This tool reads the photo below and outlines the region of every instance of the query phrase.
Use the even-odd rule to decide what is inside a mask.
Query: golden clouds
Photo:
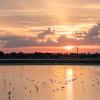
[[[74,45],[77,45],[90,44],[89,40],[94,40],[94,43],[92,42],[94,45],[98,43],[96,42],[99,42],[99,39],[92,39],[94,38],[86,34],[88,33],[87,31],[96,23],[100,21],[100,0],[5,0],[0,0],[0,36],[5,36],[0,39],[4,40],[6,38],[6,41],[9,43],[13,41],[8,39],[11,38],[16,38],[17,41],[15,41],[16,44],[17,42],[18,41],[24,42],[22,43],[21,43],[20,47],[24,45],[25,42],[25,46],[34,46],[34,47],[38,45],[39,46],[62,46],[66,45],[66,42],[68,45],[72,45],[74,41]],[[55,30],[55,33],[50,35],[50,33],[48,36],[48,33],[44,33],[45,30],[43,30],[48,28],[49,27]],[[12,47],[16,45],[15,43],[9,46]],[[29,41],[29,45],[26,41],[26,40]],[[6,37],[5,34],[9,36],[7,37]],[[18,48],[19,44],[17,44],[17,46]],[[89,34],[91,34],[90,31]],[[44,38],[39,38],[42,37]],[[30,38],[31,36],[31,40]],[[84,40],[85,38],[85,42]]]

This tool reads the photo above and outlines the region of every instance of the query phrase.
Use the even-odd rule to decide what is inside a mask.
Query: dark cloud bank
[[[100,24],[96,24],[98,25],[94,25],[86,34],[84,38],[83,36],[83,39],[81,39],[69,38],[64,35],[62,35],[54,41],[53,39],[47,38],[46,41],[42,41],[42,40],[46,38],[46,36],[52,35],[56,35],[54,33],[54,31],[52,31],[49,29],[44,31],[37,36],[39,37],[30,37],[32,38],[19,36],[9,34],[2,36],[0,36],[0,41],[3,47],[6,48],[17,48],[22,47],[37,46],[60,46],[71,45],[75,44],[76,45],[100,45]],[[40,40],[41,38],[41,41],[39,41]]]

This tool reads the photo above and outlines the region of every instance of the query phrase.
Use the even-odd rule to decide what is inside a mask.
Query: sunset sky
[[[100,23],[99,25],[100,19],[100,0],[0,0],[0,47],[1,51],[8,52],[21,52],[19,51],[26,52],[33,52],[37,51],[38,52],[76,52],[76,47],[79,47],[80,52],[100,52]],[[73,48],[68,50],[67,46],[73,46]]]

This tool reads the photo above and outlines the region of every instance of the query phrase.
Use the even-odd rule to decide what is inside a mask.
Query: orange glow
[[[70,51],[75,47],[73,46],[65,46],[64,48]]]

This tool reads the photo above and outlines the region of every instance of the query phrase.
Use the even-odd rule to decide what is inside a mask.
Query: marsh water
[[[91,66],[73,65],[0,65],[0,100],[100,100],[100,66]]]

